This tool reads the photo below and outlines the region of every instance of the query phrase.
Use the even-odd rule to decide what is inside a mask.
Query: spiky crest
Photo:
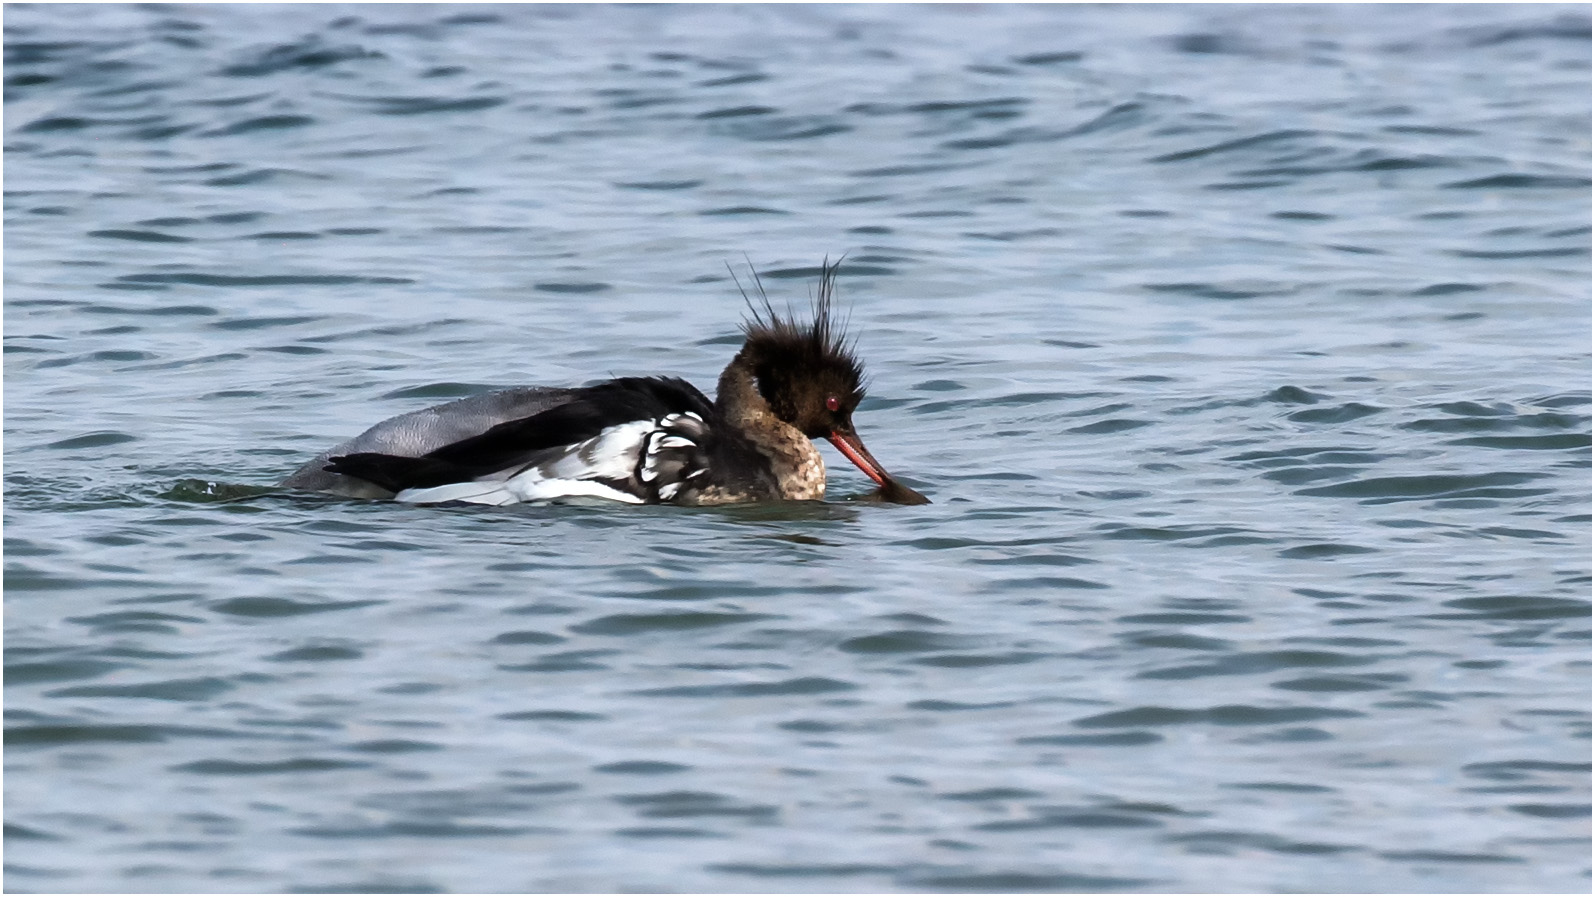
[[[749,307],[750,317],[742,324],[746,340],[740,356],[750,366],[759,390],[776,414],[806,431],[818,429],[827,413],[826,401],[833,396],[839,400],[836,421],[845,421],[864,396],[864,373],[845,331],[845,321],[839,327],[834,314],[835,283],[842,259],[832,264],[827,257],[820,267],[820,281],[811,297],[812,319],[801,321],[789,306],[785,315],[775,311],[756,270],[749,265],[759,298],[757,304],[732,274]]]
[[[748,307],[751,318],[743,322],[742,329],[749,344],[760,347],[780,345],[788,354],[801,346],[802,354],[815,361],[823,359],[845,360],[855,367],[860,367],[854,358],[854,343],[846,334],[847,320],[837,323],[833,315],[836,278],[845,255],[835,263],[830,263],[828,257],[822,262],[817,290],[811,297],[812,320],[802,322],[788,304],[785,317],[774,309],[757,271],[750,262],[749,267],[759,299],[757,303],[751,298],[734,271],[727,266]]]

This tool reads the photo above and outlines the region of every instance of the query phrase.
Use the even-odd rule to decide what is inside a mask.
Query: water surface
[[[11,891],[1587,891],[1589,883],[1590,18],[1587,6],[708,7],[8,6],[5,37],[6,881]],[[936,503],[907,508],[852,501],[870,485],[829,448],[830,502],[709,509],[607,507],[422,508],[273,493],[268,487],[320,450],[385,417],[499,386],[662,372],[710,387],[737,346],[742,303],[726,265],[758,270],[776,302],[806,303],[820,260],[846,252],[839,290],[873,379],[857,423],[877,458]]]

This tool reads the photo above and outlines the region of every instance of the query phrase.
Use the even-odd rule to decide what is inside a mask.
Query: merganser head
[[[881,498],[903,504],[927,504],[930,500],[895,480],[869,453],[854,429],[851,416],[865,395],[863,370],[845,334],[832,320],[832,303],[835,281],[840,263],[830,264],[827,259],[822,264],[812,323],[801,323],[794,317],[783,318],[775,312],[759,284],[763,309],[749,301],[753,319],[744,324],[745,342],[741,355],[749,361],[757,389],[775,415],[811,439],[825,438],[881,487]]]

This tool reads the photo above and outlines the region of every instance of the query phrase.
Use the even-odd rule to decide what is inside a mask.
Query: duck
[[[282,481],[283,488],[416,504],[463,503],[498,506],[595,498],[630,504],[697,506],[776,501],[817,501],[826,495],[828,470],[814,442],[824,438],[878,487],[872,498],[901,505],[927,504],[931,500],[897,480],[873,457],[856,431],[852,418],[865,395],[864,371],[853,344],[834,317],[834,291],[840,263],[822,262],[810,318],[777,314],[754,271],[760,305],[743,294],[751,315],[742,323],[743,345],[721,373],[713,401],[685,379],[665,376],[625,376],[574,388],[529,386],[497,390],[393,417],[322,453]]]

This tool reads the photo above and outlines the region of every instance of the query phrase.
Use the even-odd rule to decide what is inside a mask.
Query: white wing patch
[[[646,483],[658,483],[658,499],[664,503],[675,499],[686,480],[700,475],[705,472],[698,454],[699,442],[708,432],[700,415],[690,412],[666,415],[657,422],[657,427],[649,434],[638,477]]]
[[[637,420],[609,427],[589,439],[565,447],[556,454],[511,475],[508,471],[468,482],[405,490],[395,495],[396,500],[417,503],[434,503],[456,501],[497,506],[572,497],[594,497],[634,504],[647,503],[646,497],[609,484],[631,484],[646,450],[650,459],[659,438],[672,438],[661,428],[682,415],[670,415],[658,420]],[[653,468],[644,463],[639,475],[646,482]]]
[[[517,477],[508,484],[514,487],[514,500],[508,503],[552,500],[561,498],[584,496],[602,498],[626,503],[643,504],[646,499],[596,481],[577,479],[534,480]]]
[[[425,488],[413,488],[400,491],[393,497],[398,501],[421,504],[426,504],[456,501],[492,505],[502,505],[512,503],[516,500],[506,492],[502,483],[488,483],[477,481],[472,481]]]
[[[455,501],[496,506],[510,505],[524,502],[545,501],[571,497],[594,497],[628,503],[643,504],[645,499],[597,482],[580,480],[556,480],[533,483],[522,483],[516,488],[507,483],[484,483],[475,481],[420,489],[404,490],[395,496],[395,500],[420,504],[429,504]]]
[[[525,473],[535,472],[544,479],[583,479],[598,478],[624,480],[629,478],[636,466],[639,453],[657,424],[650,420],[639,420],[606,428],[593,438],[572,445],[553,459],[538,465]]]
[[[404,490],[393,498],[418,504],[459,501],[482,505],[504,505],[582,496],[636,504],[648,504],[651,491],[663,502],[673,501],[689,483],[707,473],[698,444],[709,432],[703,419],[690,411],[650,420],[636,420],[608,427],[592,438],[569,445],[525,469],[513,472],[507,470],[467,482]]]
[[[640,453],[657,426],[653,420],[639,420],[606,428],[593,438],[571,445],[554,457],[520,472],[510,478],[502,485],[520,501],[537,501],[576,496],[592,496],[630,503],[645,503],[645,498],[597,481],[625,482],[630,481]]]

